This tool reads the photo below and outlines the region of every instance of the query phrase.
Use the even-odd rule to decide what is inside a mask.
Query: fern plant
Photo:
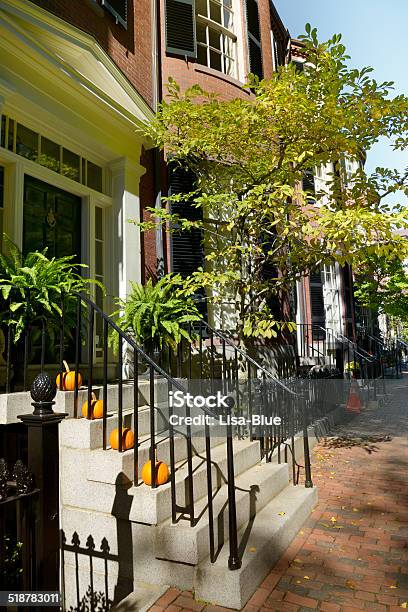
[[[77,264],[73,262],[74,256],[57,257],[47,258],[47,250],[31,252],[24,256],[20,250],[5,234],[2,242],[6,245],[7,254],[0,254],[0,290],[4,301],[0,310],[1,322],[13,328],[14,332],[14,341],[18,341],[28,324],[45,325],[47,332],[53,334],[59,327],[63,308],[67,333],[75,327],[76,297],[73,292],[87,292],[90,283],[96,283],[103,289],[102,285],[97,281],[82,277],[78,272],[79,268],[87,268],[85,264]]]
[[[166,275],[155,283],[150,279],[143,285],[136,283],[131,284],[132,290],[128,297],[124,300],[118,298],[117,303],[119,309],[112,315],[118,317],[117,323],[123,331],[130,332],[138,343],[143,345],[150,350],[154,347],[163,348],[163,345],[168,345],[175,351],[183,336],[189,342],[193,341],[186,327],[190,324],[201,319],[193,299],[182,295],[180,288],[181,280],[180,275]],[[117,333],[112,336],[112,342],[117,349]]]

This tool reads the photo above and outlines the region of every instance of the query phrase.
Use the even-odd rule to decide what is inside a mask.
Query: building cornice
[[[136,121],[141,127],[153,118],[153,112],[140,95],[109,56],[92,36],[82,31],[49,12],[26,0],[0,0],[0,14],[3,13],[3,17],[7,16],[14,17],[32,26],[38,27],[61,40],[81,48],[90,53],[105,69],[114,80],[127,95],[138,110],[137,116],[132,117],[130,112],[123,108],[106,94],[61,58],[54,55],[37,40],[30,36],[28,31],[21,32],[28,41],[31,37],[31,45],[36,47],[42,54],[46,54],[53,63],[63,64],[65,69],[73,79],[77,81],[84,87],[90,90],[102,100],[131,121]]]

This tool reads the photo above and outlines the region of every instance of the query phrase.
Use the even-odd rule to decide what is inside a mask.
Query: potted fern
[[[199,321],[201,317],[193,299],[184,295],[182,291],[182,276],[169,274],[154,282],[151,278],[143,285],[136,283],[131,283],[131,291],[125,300],[117,299],[118,310],[113,314],[117,319],[118,326],[133,337],[136,343],[144,348],[145,352],[163,367],[168,367],[170,363],[164,363],[164,356],[167,352],[162,350],[167,347],[175,353],[182,338],[192,343],[192,338],[187,328],[190,323]],[[125,356],[125,364],[128,376],[132,376],[131,365],[133,361],[133,354],[128,352]],[[117,348],[117,334],[113,334],[111,343]]]
[[[96,283],[103,288],[100,283],[81,276],[79,272],[86,265],[74,263],[74,255],[59,258],[47,256],[47,250],[31,252],[24,256],[20,250],[5,234],[3,240],[6,252],[0,255],[0,291],[3,298],[0,313],[0,321],[4,326],[13,328],[13,341],[18,350],[20,339],[29,325],[32,329],[31,341],[34,346],[44,326],[48,337],[47,347],[50,359],[55,360],[54,354],[56,341],[59,336],[61,316],[64,309],[65,330],[68,341],[75,326],[76,314],[76,292],[87,292],[90,283]]]

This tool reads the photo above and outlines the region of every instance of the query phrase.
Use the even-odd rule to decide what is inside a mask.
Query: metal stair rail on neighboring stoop
[[[359,364],[360,373],[363,384],[367,390],[367,399],[370,400],[370,393],[371,389],[370,382],[372,380],[373,399],[377,399],[377,378],[382,376],[382,362],[377,355],[370,353],[355,342],[339,332],[335,332],[337,337],[342,344],[346,346],[347,360],[349,363],[352,361]],[[384,380],[383,382],[383,387],[385,391]]]
[[[316,323],[296,323],[295,337],[296,347],[300,358],[320,357],[326,361],[329,368],[335,368],[335,360],[332,350],[335,346],[337,342],[334,333],[330,328],[326,328]],[[300,334],[296,335],[299,330]]]
[[[288,462],[288,453],[290,453],[292,465],[293,485],[298,484],[300,469],[305,468],[305,487],[312,487],[309,443],[307,427],[310,422],[307,413],[310,407],[304,387],[295,391],[287,385],[296,383],[292,386],[299,388],[299,381],[293,381],[286,384],[248,354],[223,332],[212,328],[206,321],[202,320],[194,326],[189,325],[189,332],[198,332],[198,341],[187,347],[187,361],[192,375],[192,358],[194,352],[198,363],[197,375],[203,379],[205,370],[204,363],[208,353],[209,360],[207,372],[212,380],[219,379],[224,393],[230,393],[234,395],[237,417],[244,416],[249,423],[248,435],[251,440],[259,440],[261,458],[268,462],[272,461],[272,455],[276,449],[278,463],[282,463],[282,453],[284,457],[284,462]],[[281,416],[282,424],[278,426],[272,424],[258,426],[255,437],[251,419],[256,412],[262,417]],[[295,437],[299,432],[303,435],[304,457],[305,466],[296,462]],[[238,426],[236,430],[238,437],[244,437],[245,432]]]

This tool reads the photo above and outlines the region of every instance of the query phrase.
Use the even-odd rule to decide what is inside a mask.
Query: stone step
[[[84,386],[79,389],[78,396],[78,414],[74,415],[74,391],[58,391],[55,400],[54,410],[60,412],[65,412],[71,417],[82,418],[82,404],[87,401],[88,395],[88,388]],[[134,385],[133,381],[128,381],[123,383],[122,393],[123,407],[124,410],[132,410],[134,403]],[[117,412],[118,408],[118,401],[119,387],[117,383],[112,383],[107,386],[108,391],[107,396],[107,409],[109,413]],[[139,378],[138,383],[138,401],[140,406],[146,405],[150,404],[150,381],[147,379]],[[158,377],[155,380],[155,403],[163,403],[168,401],[168,385],[165,379]],[[103,387],[99,385],[94,385],[93,390],[98,400],[103,398]]]
[[[196,565],[210,554],[208,504],[207,495],[196,504],[195,511],[199,518],[197,524],[192,528],[187,521],[180,521],[173,525],[170,520],[156,528],[155,557],[163,559]],[[249,523],[261,509],[289,483],[288,464],[275,465],[270,463],[259,463],[247,470],[236,478],[235,483],[236,496],[237,524],[238,528]],[[228,536],[228,488],[226,483],[213,494],[213,522],[215,551],[219,552]]]
[[[288,485],[257,514],[253,522],[241,528],[238,534],[239,551],[242,562],[241,568],[233,571],[228,569],[229,546],[227,541],[214,564],[207,558],[200,563],[196,569],[194,581],[195,598],[237,610],[242,609],[258,586],[289,545],[309,515],[317,500],[317,492],[315,488],[306,489],[300,486]]]
[[[102,448],[103,444],[103,420],[99,419],[89,420],[85,418],[77,419],[65,419],[61,424],[63,446],[71,448],[80,448],[93,450]],[[138,412],[138,417],[139,437],[146,436],[150,431],[150,406],[140,406]],[[166,401],[155,406],[155,428],[156,432],[164,431],[167,427],[167,422],[168,407]],[[109,446],[109,436],[112,430],[118,426],[118,417],[117,413],[108,413],[107,420],[107,443]],[[123,410],[123,420],[124,426],[134,430],[134,417],[133,408]]]
[[[156,525],[166,521],[171,515],[171,481],[154,489],[142,483],[135,487],[127,488],[126,494],[132,498],[130,511],[122,516],[135,522]],[[117,486],[118,473],[130,480],[133,474],[133,451],[128,451],[121,453],[97,450],[87,454],[89,458],[86,468],[86,472],[89,485],[103,487],[110,486],[114,495]],[[250,442],[243,440],[235,440],[234,445],[234,464],[236,476],[259,462],[260,455],[258,442]],[[193,457],[194,485],[193,489],[194,501],[199,500],[207,495],[207,469],[204,450],[205,441],[201,439],[195,439],[196,449],[200,454]],[[214,439],[211,455],[212,469],[212,480],[214,492],[226,482],[227,466],[225,438]],[[175,476],[177,504],[181,507],[186,507],[188,498],[188,467],[186,459],[176,464],[176,472]],[[175,449],[179,452],[182,443],[181,451],[185,451],[185,440],[175,439]],[[159,451],[159,456],[168,462],[168,442],[166,447]],[[109,479],[110,485],[102,484],[102,479],[105,483]],[[147,461],[147,452],[144,456]]]
[[[158,525],[169,519],[171,515],[171,487],[170,482],[155,489],[142,485],[131,489],[127,492],[135,497],[129,517],[134,521]],[[234,445],[234,469],[237,476],[258,463],[260,458],[259,443],[242,440],[235,440]],[[197,502],[206,498],[207,494],[207,466],[204,452],[193,458],[193,468],[194,478],[193,494],[196,508],[194,510],[195,517],[199,516],[201,506]],[[211,455],[211,465],[213,492],[225,485],[227,479],[227,461],[225,440],[220,444],[212,448]],[[188,463],[184,461],[177,466],[175,482],[177,505],[183,508],[188,505]],[[184,520],[178,523],[183,524]]]

